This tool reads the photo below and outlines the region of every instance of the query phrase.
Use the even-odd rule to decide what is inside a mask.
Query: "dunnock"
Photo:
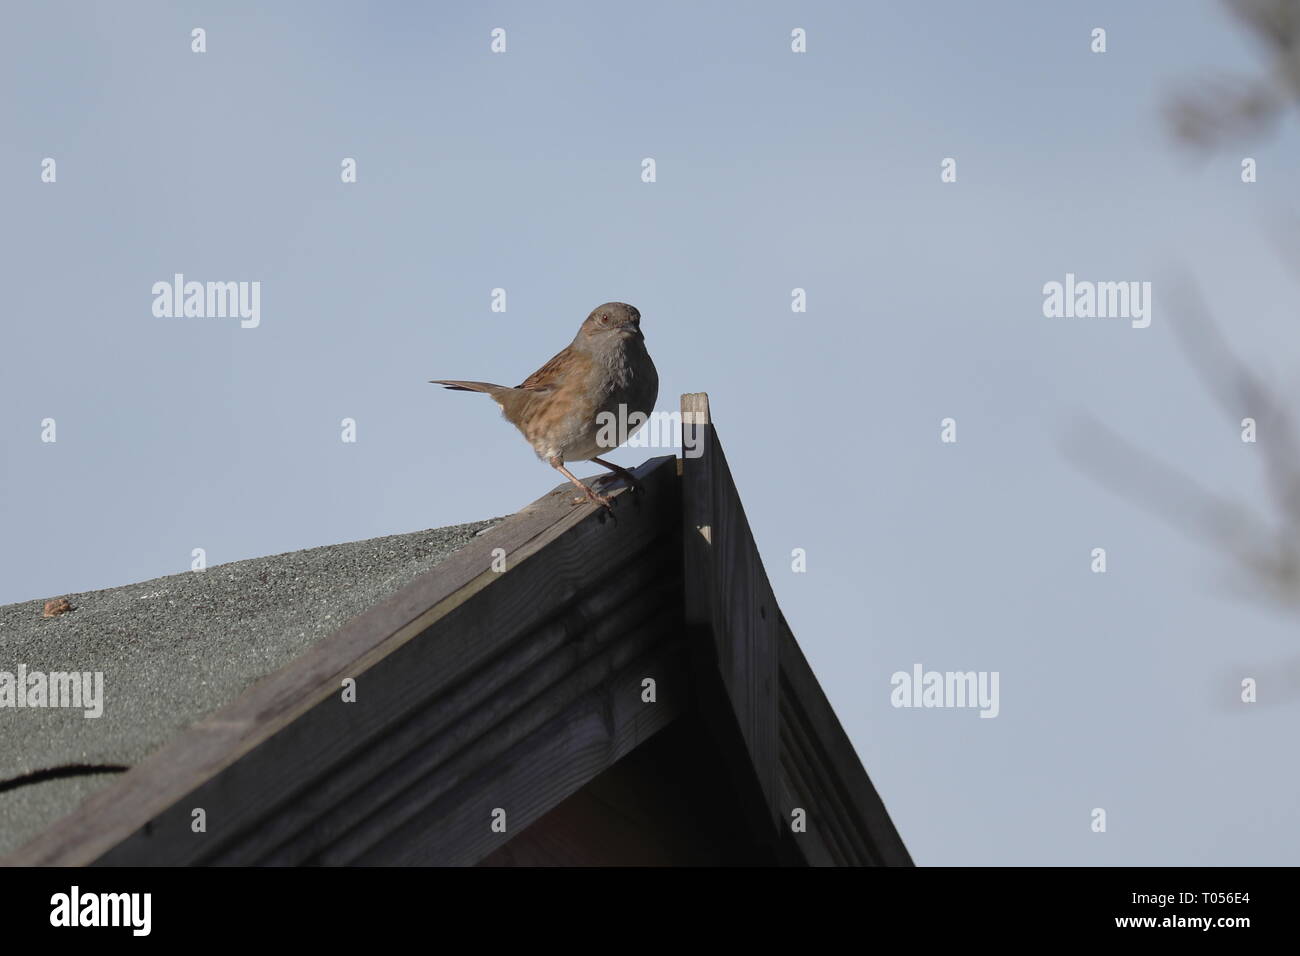
[[[597,307],[585,320],[571,344],[515,388],[475,381],[432,380],[451,389],[486,393],[501,407],[504,417],[520,430],[539,456],[584,491],[585,498],[611,509],[611,499],[582,482],[565,467],[564,462],[588,460],[605,467],[635,486],[636,480],[629,471],[596,456],[602,451],[609,451],[636,432],[653,409],[658,389],[658,374],[645,346],[638,309],[625,303],[611,302]],[[617,436],[610,442],[608,415],[613,414]],[[628,420],[638,412],[635,428]]]

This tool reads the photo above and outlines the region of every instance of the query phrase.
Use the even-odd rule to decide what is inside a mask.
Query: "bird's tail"
[[[485,382],[456,380],[432,380],[431,384],[439,384],[451,390],[487,393],[512,423],[518,420],[517,416],[532,402],[536,400],[537,393],[529,390],[507,387]]]
[[[439,384],[451,390],[457,390],[486,393],[491,394],[505,387],[485,382],[471,381],[449,380],[431,380],[430,384]]]

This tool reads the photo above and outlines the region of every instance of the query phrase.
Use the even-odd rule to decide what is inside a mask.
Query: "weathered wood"
[[[677,690],[685,686],[685,669],[677,657],[651,655],[624,665],[599,694],[585,696],[585,706],[567,709],[559,718],[526,739],[445,799],[424,809],[363,853],[324,856],[319,862],[467,865],[477,863],[676,718],[681,708]],[[653,705],[641,701],[641,680],[653,675],[667,692]],[[490,830],[491,812],[498,807],[507,811],[508,831],[503,834]]]
[[[719,442],[711,422],[707,394],[684,394],[681,406],[684,456],[682,463],[684,612],[687,626],[697,647],[706,647],[720,677],[766,805],[774,834],[784,823],[780,813],[777,728],[778,678],[775,600]]]
[[[806,854],[813,865],[913,865],[910,855],[784,618],[778,616],[780,681],[782,688],[781,718],[782,762],[786,783],[783,810],[785,820],[796,805],[807,810],[809,833],[797,837],[802,844],[820,844],[823,848]]]
[[[693,646],[717,671],[696,676],[702,685],[717,677],[748,756],[748,766],[733,766],[737,778],[752,776],[763,797],[775,853],[792,846],[811,865],[911,865],[911,860],[883,805],[779,610],[711,419],[707,395],[701,393],[682,396],[683,448],[687,450],[682,460],[684,613]],[[792,834],[791,814],[798,807],[807,813],[808,832]]]
[[[216,862],[290,862],[319,851],[366,812],[374,812],[391,790],[407,785],[414,775],[447,762],[471,740],[479,760],[490,757],[480,736],[599,652],[610,634],[633,627],[664,604],[665,564],[671,558],[665,543],[644,551],[631,548],[632,564],[609,563],[591,580],[588,592],[576,592],[563,607],[564,590],[554,587],[548,563],[525,563],[508,572],[509,586],[484,592],[458,606],[420,637],[375,665],[358,686],[367,694],[354,705],[329,704],[331,712],[319,715],[320,729],[288,727],[272,745],[291,760],[294,753],[334,741],[334,761],[327,778],[313,782],[270,821],[221,849]],[[402,702],[392,707],[384,701],[383,724],[354,708],[375,703],[375,688]],[[538,615],[529,626],[510,624],[532,606]],[[580,546],[561,544],[554,555],[583,553]],[[262,784],[254,777],[244,784],[258,793]],[[330,753],[321,753],[320,762],[331,760]],[[269,846],[280,846],[268,860]]]

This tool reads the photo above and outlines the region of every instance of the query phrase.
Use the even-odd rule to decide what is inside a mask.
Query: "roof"
[[[0,782],[68,766],[135,765],[188,725],[230,703],[261,678],[282,667],[351,618],[403,588],[501,520],[495,519],[227,563],[115,588],[66,595],[76,611],[42,618],[43,599],[0,607],[0,670],[15,672],[19,663],[33,671],[101,671],[105,674],[104,716],[88,720],[80,710],[0,708]],[[110,773],[54,777],[35,784],[0,791],[0,856],[14,849],[114,779]]]
[[[104,624],[119,624],[159,584],[224,588],[220,595],[198,591],[189,622],[174,619],[159,605],[146,634],[117,631],[109,664],[137,681],[135,726],[120,745],[99,737],[94,753],[131,761],[129,772],[55,784],[99,787],[61,820],[27,817],[39,831],[0,862],[12,864],[245,864],[772,863],[806,865],[911,864],[909,855],[776,605],[703,394],[683,396],[683,425],[697,454],[652,459],[635,470],[642,490],[616,489],[613,512],[575,501],[567,483],[501,522],[426,533],[436,541],[398,573],[372,567],[395,539],[358,543],[318,562],[298,560],[324,549],[218,568],[100,594]],[[194,674],[217,685],[148,727],[151,699],[188,696]],[[25,633],[44,635],[96,606],[95,595],[73,595],[84,609],[33,625],[35,605],[26,605]],[[78,744],[55,726],[33,752],[53,746],[70,760]],[[363,586],[309,570],[349,565]],[[284,601],[320,605],[310,627]],[[69,791],[49,800],[62,811],[87,794]],[[35,803],[49,782],[10,791]],[[297,590],[259,596],[258,588],[291,581]],[[101,728],[68,733],[113,735],[106,717]],[[198,807],[208,822],[202,833],[191,826]],[[208,664],[191,651],[205,637]]]

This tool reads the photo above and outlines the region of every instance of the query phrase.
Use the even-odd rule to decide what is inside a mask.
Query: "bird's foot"
[[[588,488],[586,495],[573,498],[573,504],[593,503],[602,506],[608,511],[612,512],[613,508],[613,498],[598,493]]]

